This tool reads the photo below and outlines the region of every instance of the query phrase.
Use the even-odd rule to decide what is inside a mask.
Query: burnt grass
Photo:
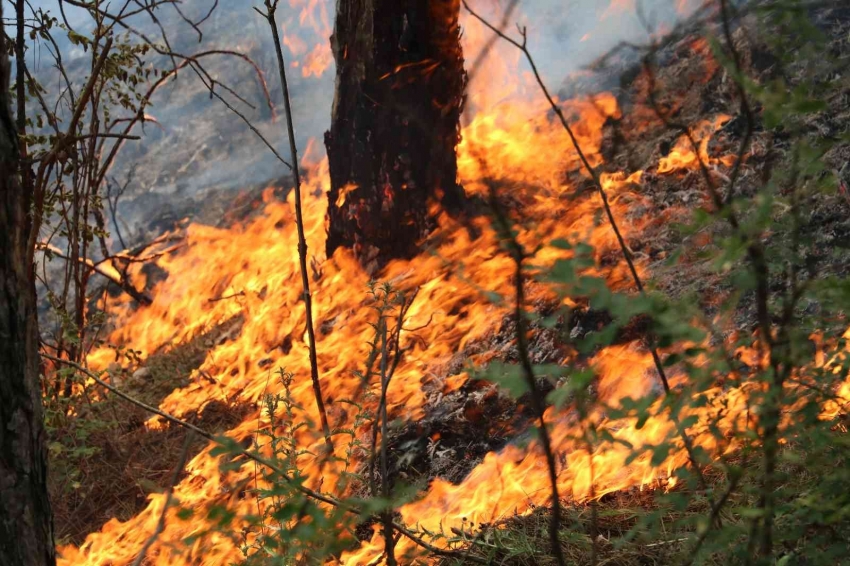
[[[714,314],[718,298],[735,290],[733,283],[717,273],[702,258],[726,233],[721,224],[694,235],[680,231],[676,223],[686,223],[694,209],[711,207],[700,171],[660,175],[655,168],[660,157],[666,156],[683,134],[666,127],[654,115],[645,94],[653,84],[644,72],[631,73],[618,92],[624,118],[606,124],[605,169],[612,171],[646,170],[640,190],[652,199],[654,212],[665,221],[650,224],[647,230],[628,239],[633,251],[650,259],[650,284],[670,297],[695,296],[707,314]],[[722,65],[715,62],[706,44],[700,44],[692,34],[657,53],[658,66],[653,73],[658,105],[668,113],[673,122],[692,126],[721,112],[731,118],[713,137],[708,148],[710,155],[736,155],[745,132],[745,117],[740,113],[735,84]],[[807,268],[817,279],[830,276],[846,277],[850,269],[850,199],[840,194],[835,185],[829,192],[807,196],[810,216],[802,218],[802,238],[813,252],[806,258]],[[850,127],[850,92],[847,78],[838,76],[832,69],[825,69],[822,76],[815,77],[818,96],[828,104],[825,109],[806,117],[803,135],[813,142],[824,139],[838,142],[820,157],[829,170],[837,172],[850,161],[850,144],[838,141]],[[769,175],[790,161],[790,138],[781,125],[773,129],[765,129],[757,102],[754,108],[756,122],[750,150],[736,185],[736,193],[745,198],[754,196]],[[748,17],[732,34],[734,46],[741,56],[746,75],[762,85],[781,78],[792,88],[805,71],[792,66],[782,67],[760,37],[772,32]],[[828,56],[845,59],[850,52],[846,38],[850,27],[850,11],[846,8],[826,8],[810,13],[812,20],[830,40]],[[752,296],[744,298],[737,321],[740,330],[755,329],[755,310]],[[789,233],[777,230],[765,236],[768,246],[790,241]],[[683,253],[679,261],[671,265],[667,260],[675,249]],[[823,179],[802,178],[799,182],[815,184]],[[720,172],[728,177],[731,168],[719,166]],[[780,283],[773,280],[770,290],[777,291]]]

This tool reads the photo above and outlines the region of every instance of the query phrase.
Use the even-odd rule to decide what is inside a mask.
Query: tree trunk
[[[363,263],[411,255],[417,251],[417,244],[434,226],[433,204],[450,212],[458,210],[463,202],[463,192],[457,182],[456,148],[460,138],[459,120],[465,97],[466,78],[458,24],[459,0],[338,0],[335,29],[331,41],[337,68],[335,97],[330,131],[325,135],[330,171],[327,250],[329,257],[339,246],[352,247]]]
[[[18,173],[19,153],[16,130],[13,123],[8,99],[9,87],[9,64],[4,40],[0,39],[0,566],[39,566],[55,564],[52,520],[47,492],[47,470],[39,375],[39,363],[35,292],[32,266],[27,265],[27,215],[31,195],[22,189]]]

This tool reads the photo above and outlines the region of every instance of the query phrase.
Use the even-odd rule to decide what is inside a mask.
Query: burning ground
[[[421,255],[367,273],[345,249],[323,259],[328,165],[322,160],[305,164],[305,227],[309,249],[316,254],[312,279],[320,372],[332,425],[366,439],[370,433],[349,401],[363,399],[362,372],[370,355],[376,299],[367,292],[370,279],[384,280],[413,298],[399,339],[404,352],[387,395],[394,424],[389,435],[392,481],[418,484],[420,497],[398,508],[400,520],[425,532],[448,532],[466,546],[493,544],[491,524],[541,545],[538,523],[549,498],[546,461],[532,433],[528,397],[514,399],[480,376],[484,367],[518,363],[511,303],[514,267],[486,215],[457,218],[442,214]],[[296,405],[295,420],[318,423],[312,396],[291,191],[269,188],[230,226],[190,224],[176,234],[185,245],[156,257],[155,267],[131,266],[133,280],[146,281],[153,304],[141,308],[119,293],[106,302],[112,333],[88,358],[89,366],[163,410],[251,447],[270,425],[262,400],[286,389],[274,370],[284,368],[296,377],[286,388]],[[735,285],[700,259],[724,233],[715,228],[689,233],[675,226],[710,204],[700,163],[714,179],[729,178],[744,131],[732,80],[702,37],[688,35],[659,49],[653,73],[634,66],[615,90],[560,102],[600,179],[643,280],[671,295],[693,295],[710,318]],[[542,98],[525,96],[537,91],[532,77],[517,71],[518,55],[500,45],[487,60],[471,89],[477,111],[465,126],[458,154],[460,180],[468,196],[485,197],[491,182],[498,185],[503,204],[517,220],[517,241],[535,252],[531,276],[545,273],[574,254],[557,240],[591,244],[593,261],[581,273],[604,278],[612,289],[630,293],[633,283],[617,242],[571,142]],[[154,492],[89,534],[64,528],[75,544],[61,548],[63,564],[131,564],[163,516],[166,525],[147,555],[148,564],[226,564],[241,558],[237,542],[214,530],[212,508],[227,508],[238,516],[256,513],[255,466],[224,466],[211,447],[196,442],[173,493],[179,503],[162,514],[167,495]],[[689,462],[681,447],[658,461],[648,453],[626,463],[632,446],[657,444],[676,431],[670,419],[654,418],[645,423],[600,413],[593,417],[615,437],[587,450],[575,414],[552,407],[546,413],[559,463],[558,488],[581,525],[588,498],[600,498],[613,511],[600,550],[617,563],[664,562],[686,547],[664,545],[635,553],[606,547],[611,532],[625,531],[632,520],[623,508],[651,504],[651,491],[677,488],[674,471]],[[607,406],[660,389],[640,317],[621,327],[610,345],[580,352],[574,341],[607,328],[618,314],[594,308],[581,298],[564,298],[542,277],[529,277],[527,300],[535,315],[528,349],[534,363],[592,369],[595,395]],[[714,457],[735,452],[735,445],[721,445],[699,425],[735,430],[747,412],[747,388],[719,385],[710,393],[725,406],[722,419],[709,411],[693,413],[695,442]],[[333,493],[346,466],[321,457],[324,443],[317,426],[297,429],[298,466],[310,487]],[[845,247],[850,205],[838,192],[818,196],[804,229],[830,247]],[[764,171],[786,160],[781,130],[763,127],[760,117],[738,185],[743,194],[753,190]],[[168,421],[138,415],[126,434],[147,453],[160,441],[170,454],[149,481],[163,485],[181,450],[182,438]],[[846,130],[846,79],[834,80],[828,107],[812,115],[810,136],[835,135]],[[778,70],[757,38],[741,27],[733,37],[748,72],[767,83]],[[381,558],[383,538],[363,525],[337,560],[346,564],[370,564]],[[839,55],[847,53],[848,14],[828,9],[816,14]],[[755,329],[754,301],[746,300],[723,329],[723,338]],[[847,254],[823,253],[819,275],[847,275]],[[468,54],[487,39],[486,30],[469,18],[464,24]],[[683,133],[657,119],[658,106],[688,128],[700,147],[695,153]],[[837,170],[847,159],[848,145],[838,144],[821,158]],[[369,454],[354,445],[349,464],[362,471]],[[740,351],[737,358],[755,367],[759,352]],[[837,417],[840,405],[823,406],[824,417]],[[400,539],[399,554],[414,550],[408,539]],[[550,390],[559,384],[540,375],[541,386]],[[647,93],[662,92],[652,105]],[[685,379],[672,368],[672,381]],[[346,441],[336,444],[340,458]],[[787,237],[777,230],[767,238]],[[690,512],[707,514],[705,505]]]

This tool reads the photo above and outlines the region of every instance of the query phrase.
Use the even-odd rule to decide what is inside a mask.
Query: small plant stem
[[[298,157],[295,137],[288,84],[278,29],[275,17],[278,0],[265,0],[266,13],[263,14],[270,26],[274,41],[283,92],[283,98],[291,155],[291,168],[294,176],[295,206],[300,267],[306,315],[306,324],[309,343],[309,352],[312,384],[326,444],[329,451],[333,453],[333,444],[331,438],[331,432],[324,403],[319,376],[316,343],[312,313],[312,300],[309,284],[309,279],[307,263],[307,245],[304,230],[304,223],[301,204],[301,180],[298,165]]]
[[[764,467],[759,505],[763,512],[761,536],[759,543],[759,557],[766,565],[773,562],[773,527],[775,516],[776,467],[780,441],[779,432],[785,382],[792,370],[791,359],[781,360],[777,354],[778,346],[790,342],[789,329],[793,322],[793,313],[804,285],[798,285],[797,261],[791,260],[790,291],[775,341],[770,332],[771,326],[770,315],[767,310],[768,270],[761,245],[751,245],[749,254],[754,268],[758,275],[759,318],[764,338],[770,349],[771,373],[765,400],[765,424],[763,433]],[[719,0],[723,34],[730,52],[735,73],[735,83],[740,101],[740,113],[745,117],[746,129],[732,171],[725,203],[731,210],[735,183],[738,178],[755,129],[755,119],[743,81],[741,57],[734,44],[731,29],[731,18],[728,0]],[[799,202],[796,188],[799,156],[795,152],[791,199],[793,219],[792,246],[796,255],[799,241]]]
[[[734,188],[741,171],[745,155],[751,141],[755,128],[755,118],[742,81],[742,72],[741,57],[734,45],[731,29],[731,20],[729,9],[728,0],[719,0],[723,33],[732,56],[732,60],[736,74],[735,84],[740,100],[740,113],[745,117],[746,127],[730,177],[729,186],[725,200],[727,205],[731,204],[735,193]]]
[[[498,199],[497,191],[492,181],[488,181],[489,197],[489,204],[494,216],[499,237],[506,243],[510,256],[515,264],[514,282],[515,302],[513,315],[516,327],[517,347],[523,378],[530,393],[532,409],[538,421],[540,440],[547,464],[551,495],[552,514],[549,531],[551,551],[559,566],[565,566],[566,562],[559,536],[561,518],[560,497],[557,479],[557,468],[555,455],[545,418],[546,403],[544,395],[538,386],[528,349],[527,324],[524,311],[525,299],[523,264],[527,254],[513,234],[509,220]],[[480,163],[484,169],[487,165],[479,157]]]
[[[561,519],[560,498],[557,480],[557,467],[553,447],[545,419],[545,404],[544,397],[537,384],[528,350],[527,337],[527,329],[524,311],[525,298],[523,274],[523,255],[518,243],[514,240],[517,247],[514,258],[516,265],[515,283],[516,295],[515,314],[519,354],[524,377],[531,393],[532,403],[539,422],[540,436],[547,462],[551,492],[552,517],[550,523],[550,542],[553,554],[559,566],[565,566],[566,562],[560,543],[559,535]]]
[[[779,449],[779,427],[781,418],[782,398],[784,383],[783,375],[784,371],[778,364],[773,364],[764,403],[763,456],[763,472],[758,506],[762,511],[760,536],[759,541],[759,563],[773,564],[773,529],[775,513],[776,468]]]
[[[598,548],[599,526],[598,502],[596,497],[594,459],[594,444],[590,433],[595,433],[594,428],[592,423],[590,423],[590,429],[585,433],[589,460],[590,490],[591,523],[590,527],[591,543],[591,566],[597,566],[598,562]],[[584,415],[586,419],[588,415]]]
[[[386,324],[380,323],[381,354],[380,365],[381,389],[380,417],[381,425],[381,443],[380,448],[382,495],[387,505],[389,505],[390,489],[389,474],[387,452],[388,428],[387,392],[389,387],[388,360],[389,356]],[[395,541],[392,524],[393,518],[393,511],[390,505],[382,514],[383,518],[386,560],[387,566],[397,566],[395,554]]]
[[[370,490],[373,497],[382,496],[389,506],[391,491],[389,477],[388,454],[388,405],[387,400],[389,385],[403,354],[400,344],[400,336],[407,311],[416,295],[408,299],[400,295],[397,324],[391,332],[387,324],[387,312],[390,307],[391,288],[386,284],[379,291],[373,290],[373,295],[379,305],[376,309],[378,313],[378,319],[374,326],[375,334],[370,346],[371,351],[367,363],[367,368],[364,374],[365,383],[369,383],[376,356],[379,364],[380,394],[378,406],[372,428],[371,452],[368,465],[368,474]],[[381,512],[385,545],[384,555],[388,566],[398,565],[395,553],[396,540],[393,534],[393,510],[391,506]],[[375,469],[379,457],[381,466],[381,491],[379,495],[375,479]],[[380,428],[380,445],[377,444]]]
[[[689,553],[689,559],[685,562],[685,566],[691,566],[696,560],[702,547],[708,536],[713,531],[710,527],[716,524],[719,520],[721,511],[728,501],[729,498],[737,487],[743,475],[740,471],[731,477],[726,488],[719,498],[713,503],[707,524],[708,525],[700,534],[693,548]]]

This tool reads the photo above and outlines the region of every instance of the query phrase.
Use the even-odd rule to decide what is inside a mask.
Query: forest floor
[[[109,518],[128,519],[145,507],[147,494],[164,489],[184,452],[197,453],[205,444],[196,438],[183,450],[187,433],[174,427],[153,431],[143,426],[147,415],[112,399],[89,404],[52,434],[51,455],[64,454],[50,470],[57,540],[77,544]],[[616,71],[621,83],[616,92],[624,117],[606,123],[605,171],[646,171],[639,189],[653,204],[639,213],[658,218],[643,233],[630,235],[628,243],[633,252],[648,260],[650,286],[673,296],[695,295],[708,313],[734,286],[702,259],[704,250],[723,233],[686,234],[675,227],[708,200],[698,171],[662,176],[652,169],[682,141],[682,135],[654,119],[645,99],[648,77],[630,66]],[[391,453],[405,453],[405,458],[394,460],[391,473],[459,482],[488,452],[498,450],[511,440],[504,431],[526,429],[530,414],[527,403],[492,394],[492,384],[473,380],[432,406],[426,406],[424,420],[396,431],[390,441]],[[596,551],[599,565],[674,564],[687,550],[693,529],[667,531],[657,540],[634,539],[615,545],[611,542],[631,531],[640,515],[635,510],[658,504],[648,490],[633,489],[606,495],[594,505],[567,505],[562,534],[563,549],[574,563],[589,563],[589,553]],[[713,155],[734,154],[744,133],[733,82],[714,60],[706,42],[691,34],[659,50],[655,80],[663,93],[660,101],[680,123],[694,125],[721,112],[731,117],[713,137],[708,151]],[[155,406],[201,365],[208,347],[227,338],[239,321],[233,320],[180,347],[156,353],[124,385],[133,396]],[[821,275],[850,276],[850,199],[836,191],[814,197],[813,212],[803,228],[822,248]],[[542,551],[548,546],[548,510],[541,507],[530,514],[510,518],[484,529],[482,536],[469,543],[470,555],[485,554],[488,543],[514,549],[516,554],[500,556],[499,564],[554,564]],[[259,207],[261,187],[244,192],[234,204],[231,192],[205,194],[184,207],[150,220],[145,232],[152,234],[184,224],[188,219],[225,225],[248,218]],[[738,186],[742,194],[755,191],[763,172],[787,158],[782,133],[759,126],[750,145],[754,148],[743,169]],[[846,78],[823,82],[828,109],[811,116],[811,136],[843,136],[850,127],[850,87]],[[536,363],[541,363],[563,346],[560,336],[606,325],[608,314],[585,309],[569,321],[569,328],[535,328],[530,348]],[[768,50],[747,26],[735,32],[735,42],[749,72],[765,81],[773,79],[778,69]],[[457,354],[457,371],[471,354],[490,351],[497,360],[516,361],[512,323],[506,319],[495,334]],[[214,433],[227,431],[253,408],[211,403],[187,419]],[[831,47],[837,57],[850,55],[850,11],[835,9],[822,14],[820,24],[833,40]],[[708,502],[695,498],[684,511],[660,510],[661,521],[673,525],[685,514],[706,515]],[[850,160],[850,143],[839,143],[822,158],[836,172]],[[745,301],[736,321],[740,330],[753,330],[756,315]],[[579,171],[566,173],[578,188],[576,198],[596,198]],[[428,452],[427,439],[438,433],[451,459]],[[622,334],[621,342],[631,341],[640,324]],[[676,250],[685,250],[676,263],[668,261]],[[814,478],[799,477],[801,490]],[[770,238],[786,238],[788,234],[772,233]],[[598,530],[592,543],[591,525]],[[543,312],[552,305],[536,305]]]

